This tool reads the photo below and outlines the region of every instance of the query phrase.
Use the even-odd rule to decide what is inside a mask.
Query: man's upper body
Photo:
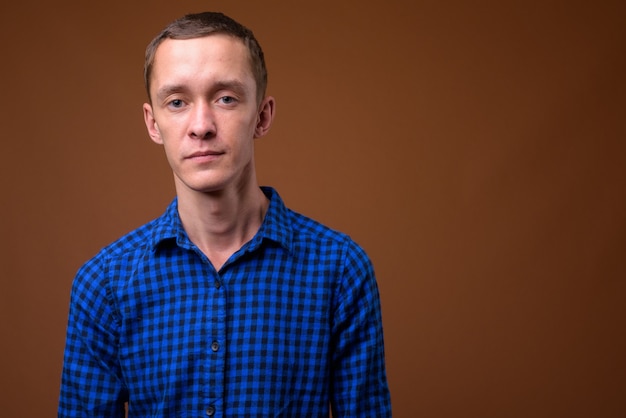
[[[375,278],[367,256],[352,240],[286,208],[275,190],[263,188],[271,203],[258,233],[217,270],[187,236],[177,213],[176,200],[161,217],[106,247],[79,271],[73,289],[60,408],[61,417],[123,417],[123,401],[129,401],[130,416],[145,417],[204,416],[207,412],[221,417],[327,417],[331,403],[336,417],[390,416],[389,394],[386,383],[380,308]]]
[[[186,16],[170,24],[147,48],[145,72],[149,103],[144,104],[144,118],[151,140],[163,146],[174,176],[177,197],[163,216],[108,246],[81,268],[73,283],[59,411],[59,417],[123,416],[123,403],[128,402],[129,416],[326,416],[330,403],[336,416],[390,416],[390,402],[385,373],[382,328],[379,299],[371,264],[363,250],[347,237],[287,209],[275,191],[258,187],[254,165],[254,142],[268,133],[275,113],[275,99],[264,94],[267,77],[262,52],[251,32],[222,14],[208,13]]]

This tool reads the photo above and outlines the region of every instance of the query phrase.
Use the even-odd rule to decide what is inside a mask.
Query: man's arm
[[[370,416],[380,418],[391,417],[391,409],[390,396],[386,376],[381,312],[379,294],[371,262],[363,250],[354,243],[350,243],[346,248],[344,271],[338,294],[333,324],[333,336],[334,350],[333,357],[331,405],[334,418]]]
[[[81,268],[74,281],[72,289],[58,412],[58,417],[105,417],[109,418],[124,417],[124,403],[127,397],[117,358],[118,330],[118,320],[115,316],[101,268],[95,261],[91,261]]]

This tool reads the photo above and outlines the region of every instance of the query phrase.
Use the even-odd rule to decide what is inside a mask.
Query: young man
[[[103,249],[80,269],[73,284],[59,409],[60,417],[123,417],[126,402],[131,417],[327,417],[331,406],[334,417],[391,417],[389,393],[386,380],[379,297],[371,264],[363,250],[347,237],[286,208],[275,190],[258,186],[254,166],[254,141],[268,133],[275,113],[275,99],[265,95],[267,78],[263,54],[251,31],[218,12],[189,15],[175,21],[153,40],[146,51],[145,78],[150,103],[144,104],[144,116],[150,139],[163,146],[173,172],[177,197],[163,215]]]

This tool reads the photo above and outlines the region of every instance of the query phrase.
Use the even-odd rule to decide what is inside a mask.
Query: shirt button
[[[215,408],[212,406],[208,406],[206,410],[206,415],[209,416],[213,416],[215,413]]]
[[[214,283],[215,288],[218,289],[221,287],[221,284],[217,279]]]
[[[217,352],[219,348],[219,343],[215,341],[211,344],[211,349],[213,352]]]

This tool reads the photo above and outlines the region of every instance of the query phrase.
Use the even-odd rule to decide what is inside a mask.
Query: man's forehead
[[[212,34],[207,36],[187,39],[166,39],[157,48],[154,59],[152,77],[152,91],[157,92],[172,85],[179,86],[193,84],[210,75],[216,83],[231,84],[241,89],[245,89],[246,84],[250,88],[257,88],[252,68],[252,63],[248,49],[241,40],[230,35],[218,34]]]
[[[213,34],[208,36],[186,39],[166,39],[156,48],[153,64],[153,71],[156,73],[164,69],[168,71],[174,69],[181,69],[186,67],[190,69],[211,68],[215,65],[226,65],[236,69],[236,67],[253,75],[253,66],[251,56],[247,46],[239,39],[225,34]]]
[[[155,56],[173,53],[177,54],[194,53],[204,52],[205,53],[221,51],[222,53],[227,52],[233,55],[242,55],[249,59],[250,53],[242,39],[226,34],[218,33],[197,37],[182,39],[165,38],[158,46],[155,52]]]

